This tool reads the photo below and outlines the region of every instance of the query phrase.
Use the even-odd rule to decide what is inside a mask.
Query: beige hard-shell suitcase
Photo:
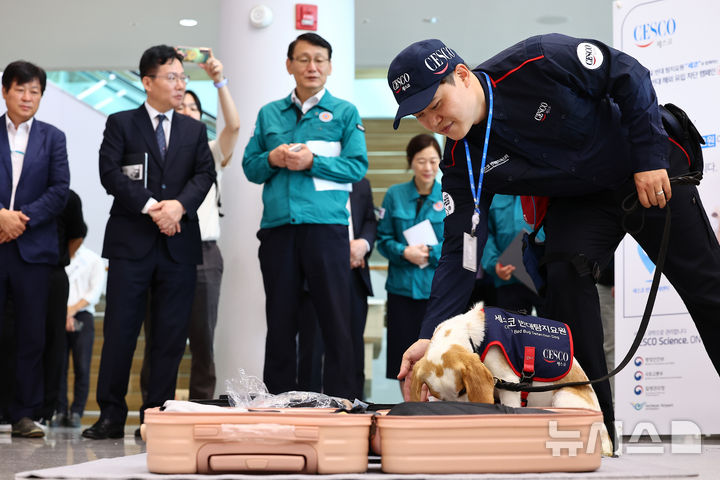
[[[158,408],[145,410],[145,422],[142,426],[142,434],[147,443],[147,465],[151,473],[290,473],[349,473],[366,472],[368,465],[368,441],[372,415],[335,413],[330,409],[299,408],[240,412],[208,412],[198,413],[162,411]]]
[[[546,413],[489,415],[380,415],[375,418],[377,429],[373,441],[373,450],[381,455],[382,471],[390,473],[501,473],[594,471],[600,467],[601,453],[600,429],[602,424],[602,413],[590,410],[552,408]]]

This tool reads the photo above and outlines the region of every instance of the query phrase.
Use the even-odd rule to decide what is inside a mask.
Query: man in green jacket
[[[289,45],[286,66],[296,81],[296,87],[286,98],[264,105],[258,115],[255,131],[246,148],[243,160],[244,173],[251,182],[263,184],[263,214],[258,237],[260,241],[259,258],[265,287],[267,328],[264,381],[271,394],[297,389],[295,340],[298,329],[298,311],[304,288],[308,290],[317,314],[326,349],[323,377],[323,393],[344,397],[353,396],[353,353],[350,330],[350,257],[347,202],[350,185],[364,177],[368,166],[363,126],[357,110],[352,104],[334,97],[325,89],[325,82],[332,69],[330,44],[317,34],[307,33],[300,36]]]

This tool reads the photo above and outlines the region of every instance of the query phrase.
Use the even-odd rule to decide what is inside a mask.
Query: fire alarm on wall
[[[317,5],[305,4],[296,4],[296,29],[301,30],[310,30],[317,31],[317,21],[318,9]]]

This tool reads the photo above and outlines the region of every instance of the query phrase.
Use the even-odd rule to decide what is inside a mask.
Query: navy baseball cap
[[[398,128],[400,120],[405,116],[417,113],[426,108],[433,98],[442,78],[453,71],[456,66],[464,62],[460,56],[441,41],[436,39],[430,39],[413,43],[398,54],[391,63],[388,72],[388,83],[399,105],[393,125],[394,130]]]

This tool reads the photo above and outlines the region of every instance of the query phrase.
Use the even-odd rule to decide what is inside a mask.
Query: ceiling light
[[[181,19],[180,18],[179,23],[181,26],[190,27],[196,26],[198,23],[198,21],[194,19],[189,19],[185,18],[187,19]]]

